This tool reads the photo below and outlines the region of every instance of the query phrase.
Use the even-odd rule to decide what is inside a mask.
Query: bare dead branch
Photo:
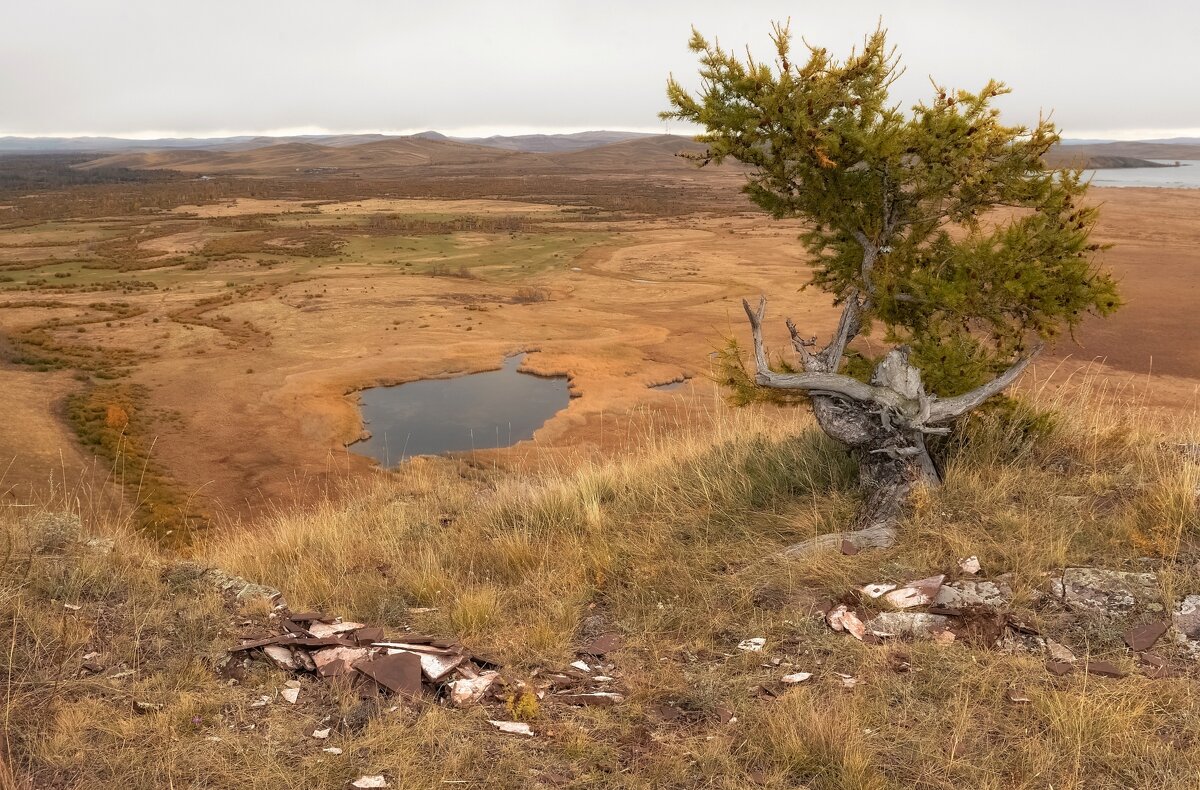
[[[955,397],[936,401],[930,404],[928,422],[934,424],[948,422],[978,407],[988,399],[1004,390],[1018,378],[1044,347],[1039,343],[1028,355],[1018,361],[995,379],[971,391]]]
[[[775,389],[808,391],[841,396],[864,402],[872,402],[902,412],[905,404],[900,395],[890,389],[869,385],[849,376],[824,372],[778,373],[769,369],[762,333],[762,324],[766,308],[766,298],[762,295],[757,310],[752,309],[748,301],[743,299],[743,305],[751,326],[756,366],[755,380],[759,385]]]

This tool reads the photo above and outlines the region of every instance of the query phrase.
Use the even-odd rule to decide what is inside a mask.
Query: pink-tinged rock
[[[826,619],[829,626],[836,631],[845,631],[861,641],[866,634],[866,627],[855,611],[850,610],[844,605],[839,605],[828,613]]]
[[[914,581],[883,595],[884,601],[894,608],[903,609],[926,605],[934,601],[937,596],[945,578],[944,574]]]
[[[495,682],[500,673],[493,671],[486,671],[473,678],[464,678],[448,683],[451,704],[456,707],[465,707],[479,702]]]

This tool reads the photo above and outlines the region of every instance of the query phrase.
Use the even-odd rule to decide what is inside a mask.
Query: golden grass
[[[625,458],[567,463],[532,478],[447,460],[417,460],[350,499],[211,532],[191,550],[198,559],[282,590],[294,608],[319,608],[362,621],[449,635],[497,656],[518,676],[571,661],[581,633],[609,627],[624,633],[628,647],[614,658],[629,699],[613,708],[575,709],[513,700],[513,712],[406,706],[341,729],[326,743],[307,737],[327,714],[355,716],[357,702],[345,686],[304,682],[300,705],[249,706],[283,686],[283,674],[258,665],[244,683],[230,687],[212,669],[245,620],[262,620],[262,605],[235,612],[219,595],[163,574],[164,551],[116,525],[86,524],[87,530],[117,537],[116,551],[98,554],[51,530],[41,515],[1,513],[0,615],[10,629],[4,660],[6,782],[28,775],[38,787],[338,787],[364,773],[385,773],[394,788],[429,788],[451,781],[478,787],[537,787],[542,778],[573,787],[976,788],[1196,787],[1200,780],[1200,697],[1195,679],[1050,677],[1039,658],[953,643],[861,644],[831,632],[810,614],[812,602],[869,581],[898,581],[953,569],[956,558],[977,553],[988,575],[1011,573],[1019,614],[1056,635],[1055,613],[1034,602],[1046,572],[1071,564],[1158,571],[1164,600],[1200,588],[1195,566],[1200,529],[1196,498],[1200,471],[1175,445],[1198,439],[1192,425],[1165,437],[1141,427],[1139,405],[1101,406],[1083,385],[1057,404],[1042,392],[1042,406],[1060,407],[1052,420],[1023,408],[974,419],[944,452],[948,480],[942,489],[921,493],[894,549],[783,560],[769,556],[781,546],[843,524],[854,510],[853,468],[841,452],[814,431],[803,410],[760,407],[719,413],[706,429],[650,436]],[[1064,635],[1080,653],[1129,663],[1114,625],[1085,621]],[[532,741],[497,734],[483,720],[520,711],[540,732]],[[813,680],[770,701],[753,690],[797,669],[814,672]],[[103,677],[79,672],[80,656],[94,649],[109,669]],[[742,654],[734,646],[749,635],[768,638],[764,654]],[[1031,701],[1014,704],[1005,693],[1015,683]],[[134,701],[162,704],[162,711],[135,714]],[[684,717],[669,722],[655,712],[668,703]],[[858,677],[856,688],[843,689],[833,671]],[[117,666],[135,671],[125,679],[107,678]],[[719,723],[724,708],[737,720]]]

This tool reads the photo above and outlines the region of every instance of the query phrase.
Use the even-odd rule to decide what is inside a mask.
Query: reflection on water
[[[1092,185],[1099,187],[1149,187],[1172,188],[1200,188],[1200,160],[1181,160],[1181,167],[1139,168],[1122,168],[1091,170],[1084,171],[1084,178],[1090,180]],[[1165,164],[1174,164],[1174,161],[1150,160],[1161,161]]]
[[[417,455],[505,447],[527,439],[552,416],[569,404],[568,382],[565,377],[541,377],[517,372],[525,354],[505,359],[502,369],[448,379],[424,380],[394,386],[365,389],[360,394],[362,416],[372,437],[350,446],[351,451],[374,458],[386,467]]]

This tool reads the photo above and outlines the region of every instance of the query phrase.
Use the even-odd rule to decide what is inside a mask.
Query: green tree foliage
[[[804,61],[792,62],[792,39],[787,27],[776,24],[773,33],[775,63],[738,58],[694,31],[689,47],[699,55],[702,87],[696,96],[672,77],[667,92],[673,109],[661,115],[701,125],[706,131],[697,138],[709,147],[700,164],[731,158],[751,166],[745,192],[775,218],[797,217],[808,221],[801,238],[815,266],[811,283],[856,310],[863,334],[878,325],[889,342],[907,344],[930,389],[944,396],[962,392],[987,379],[1027,348],[1030,337],[1050,339],[1075,327],[1087,313],[1105,315],[1120,306],[1114,281],[1095,267],[1094,257],[1100,246],[1089,241],[1098,210],[1082,203],[1087,187],[1078,171],[1048,169],[1041,158],[1060,137],[1052,121],[1042,118],[1034,128],[1003,125],[993,101],[1009,89],[993,80],[976,93],[934,85],[934,97],[905,111],[889,103],[889,89],[900,73],[898,57],[880,28],[842,62],[823,49],[808,45]]]

